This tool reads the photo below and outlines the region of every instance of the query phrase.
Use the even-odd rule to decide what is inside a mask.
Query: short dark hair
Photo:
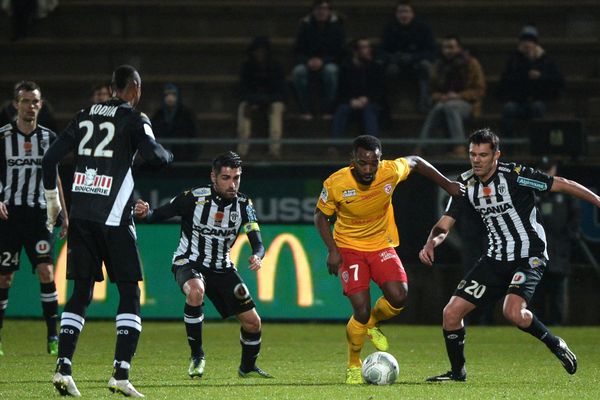
[[[362,148],[366,150],[372,151],[376,151],[378,149],[382,152],[382,146],[381,142],[377,137],[370,135],[362,135],[355,138],[353,142],[353,154],[357,153],[358,148]]]
[[[401,6],[407,6],[412,8],[412,1],[408,0],[399,0],[401,1],[397,1],[396,5],[396,9]]]
[[[14,100],[17,101],[19,100],[19,95],[21,91],[25,91],[30,92],[36,90],[40,91],[41,94],[41,90],[38,84],[32,81],[28,81],[22,80],[24,81],[17,82],[14,87]]]
[[[443,40],[455,40],[460,47],[462,48],[463,46],[462,42],[460,38],[457,34],[451,33],[452,34],[448,34],[443,37]]]
[[[112,76],[112,81],[111,83],[113,92],[124,90],[128,85],[136,80],[136,75],[140,76],[139,75],[136,69],[129,65],[121,65],[115,69]]]
[[[331,8],[331,1],[329,0],[314,0],[313,2],[312,9],[316,8],[317,7],[325,4]]]
[[[240,156],[236,153],[232,151],[227,151],[229,152],[222,153],[216,156],[212,163],[212,169],[215,174],[217,174],[221,171],[222,167],[236,168],[240,168],[242,165],[242,160]]]
[[[484,128],[474,131],[469,137],[469,144],[479,144],[490,143],[493,153],[499,150],[499,143],[500,141],[498,136],[489,128]]]

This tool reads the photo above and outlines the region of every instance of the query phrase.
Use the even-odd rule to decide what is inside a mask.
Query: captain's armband
[[[260,228],[257,222],[249,222],[243,226],[243,229],[244,233],[248,233],[254,231],[260,231]]]

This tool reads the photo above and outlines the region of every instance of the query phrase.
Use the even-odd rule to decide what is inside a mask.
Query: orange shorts
[[[394,248],[387,248],[375,251],[362,251],[346,248],[339,248],[343,261],[339,273],[342,284],[344,295],[349,296],[365,290],[369,290],[371,278],[380,288],[383,283],[392,281],[407,282],[407,276],[402,264]]]

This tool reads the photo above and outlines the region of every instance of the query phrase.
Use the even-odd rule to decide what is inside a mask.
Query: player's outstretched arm
[[[158,222],[166,220],[181,214],[179,210],[179,204],[180,196],[177,196],[168,203],[153,210],[148,203],[141,199],[138,199],[134,207],[134,214],[138,219],[142,219],[150,223]]]
[[[550,191],[555,192],[560,192],[568,194],[572,196],[589,202],[599,208],[600,208],[600,196],[599,196],[584,186],[576,182],[559,176],[555,176]]]
[[[265,250],[259,230],[250,230],[247,234],[250,245],[252,249],[252,254],[248,260],[250,270],[257,271],[261,268],[261,264],[265,253]]]
[[[427,161],[419,156],[407,156],[406,159],[408,160],[410,168],[433,181],[447,192],[451,196],[460,196],[464,195],[465,191],[464,185],[459,182],[449,180]]]
[[[434,248],[441,244],[446,238],[448,234],[455,222],[454,218],[453,218],[444,214],[432,229],[425,245],[419,253],[419,258],[423,264],[432,266],[435,260],[434,255]]]
[[[331,232],[331,224],[328,217],[320,210],[316,208],[314,215],[314,224],[328,250],[327,265],[329,273],[336,276],[342,263],[342,258],[336,245]]]

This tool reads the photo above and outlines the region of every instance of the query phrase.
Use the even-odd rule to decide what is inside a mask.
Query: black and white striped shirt
[[[10,206],[24,206],[46,208],[42,180],[42,158],[52,142],[56,139],[56,133],[42,126],[38,125],[34,131],[27,135],[18,130],[15,121],[0,128],[0,200]]]
[[[173,265],[184,265],[189,263],[215,271],[225,271],[235,267],[230,258],[230,250],[242,230],[247,233],[254,254],[262,257],[264,250],[260,236],[260,231],[254,208],[250,199],[240,193],[233,200],[226,200],[217,195],[209,185],[185,191],[175,197],[168,203],[152,211],[146,219],[150,222],[160,221],[181,215],[181,230],[179,244],[173,255]]]
[[[499,162],[496,171],[487,182],[481,182],[474,174],[472,169],[461,175],[459,180],[467,186],[467,194],[462,198],[454,198],[449,201],[445,214],[457,220],[463,207],[473,207],[483,220],[488,234],[488,243],[487,256],[500,261],[512,261],[517,259],[533,257],[542,257],[548,259],[546,237],[541,216],[535,205],[535,192],[545,192],[551,190],[553,178],[537,170],[513,163]]]

